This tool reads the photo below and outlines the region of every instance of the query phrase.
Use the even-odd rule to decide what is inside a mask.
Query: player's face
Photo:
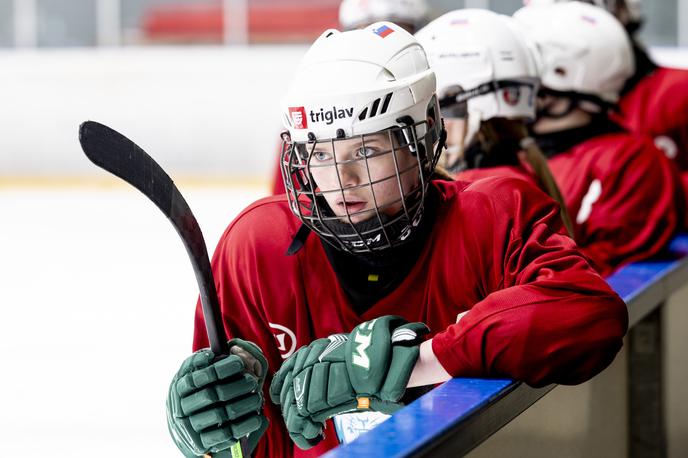
[[[395,140],[386,134],[374,134],[354,138],[316,144],[311,155],[309,169],[317,185],[317,190],[323,195],[332,211],[344,222],[357,223],[376,216],[376,206],[380,213],[390,215],[397,213],[402,207],[402,196],[418,186],[419,178],[417,158],[406,148],[400,148]]]
[[[566,115],[571,112],[571,106],[572,102],[569,98],[563,97],[559,97],[547,94],[540,91],[537,96],[537,119],[532,126],[533,130],[536,134],[544,134],[561,130],[571,127],[569,125],[571,116]]]
[[[444,160],[443,165],[448,168],[454,167],[463,156],[465,139],[467,127],[467,120],[464,118],[444,118],[445,127],[447,134],[446,149],[443,154]]]

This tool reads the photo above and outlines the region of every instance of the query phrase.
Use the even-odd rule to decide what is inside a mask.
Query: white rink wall
[[[96,175],[103,174],[84,159],[77,142],[77,125],[88,119],[103,122],[124,133],[153,155],[173,176],[217,176],[235,178],[264,178],[270,174],[280,129],[279,102],[300,59],[306,50],[306,46],[219,47],[86,48],[82,49],[4,50],[0,55],[0,176],[28,175],[33,176]],[[658,48],[652,51],[660,61],[673,66],[688,67],[688,48]]]
[[[143,147],[173,175],[216,175],[226,177],[263,177],[270,172],[280,131],[279,103],[295,68],[307,48],[303,46],[255,46],[251,47],[171,47],[0,51],[0,175],[93,175],[101,173],[85,159],[78,145],[77,130],[79,123],[88,119],[100,121],[122,132]]]
[[[77,125],[88,119],[106,123],[134,140],[150,153],[174,176],[208,176],[262,178],[270,174],[280,129],[279,102],[290,81],[297,64],[307,48],[303,46],[254,46],[250,47],[189,47],[99,48],[10,51],[0,51],[0,176],[27,175],[36,176],[93,175],[101,173],[83,158],[77,140]],[[673,66],[688,67],[688,49],[659,48],[653,51],[659,60]]]

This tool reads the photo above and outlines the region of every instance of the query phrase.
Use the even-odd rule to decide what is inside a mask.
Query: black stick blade
[[[135,187],[155,203],[170,221],[181,238],[189,256],[198,284],[208,337],[211,348],[216,355],[224,355],[228,353],[226,333],[222,322],[220,308],[205,241],[197,221],[187,203],[169,176],[146,152],[133,142],[118,132],[102,124],[87,120],[79,128],[79,140],[85,154],[96,165],[117,176]]]
[[[138,189],[156,204],[164,214],[170,215],[174,183],[164,170],[141,148],[122,134],[102,124],[92,121],[86,121],[79,127],[79,140],[86,156],[96,165],[124,180]]]

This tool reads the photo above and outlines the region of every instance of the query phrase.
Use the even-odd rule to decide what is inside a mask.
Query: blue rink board
[[[340,446],[326,454],[326,458],[357,457],[372,457],[376,458],[407,457],[427,447],[444,433],[469,419],[473,414],[513,391],[521,384],[509,380],[456,378],[448,381],[410,404],[382,424],[351,443]],[[688,270],[688,235],[683,234],[675,238],[670,245],[669,253],[660,259],[634,263],[624,267],[607,279],[610,285],[628,303],[631,326],[679,286],[685,283],[685,274]]]

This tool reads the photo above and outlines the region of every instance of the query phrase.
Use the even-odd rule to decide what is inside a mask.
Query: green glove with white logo
[[[262,388],[268,368],[267,361],[259,348],[253,343],[239,339],[233,339],[228,342],[230,355],[216,361],[211,349],[204,349],[196,352],[185,360],[170,384],[167,401],[167,416],[168,428],[176,445],[187,458],[196,457],[211,453],[216,457],[231,456],[230,449],[238,446],[238,440],[247,435],[249,448],[253,450],[269,424],[263,413],[263,399]]]
[[[399,402],[405,392],[408,381],[419,354],[419,346],[430,329],[422,323],[409,323],[399,316],[385,316],[360,324],[349,334],[336,334],[324,339],[319,339],[300,349],[286,361],[275,375],[270,388],[270,396],[274,403],[281,405],[282,413],[291,437],[300,448],[305,449],[317,444],[323,437],[324,420],[338,414],[357,411],[375,411],[390,414],[402,407]]]

